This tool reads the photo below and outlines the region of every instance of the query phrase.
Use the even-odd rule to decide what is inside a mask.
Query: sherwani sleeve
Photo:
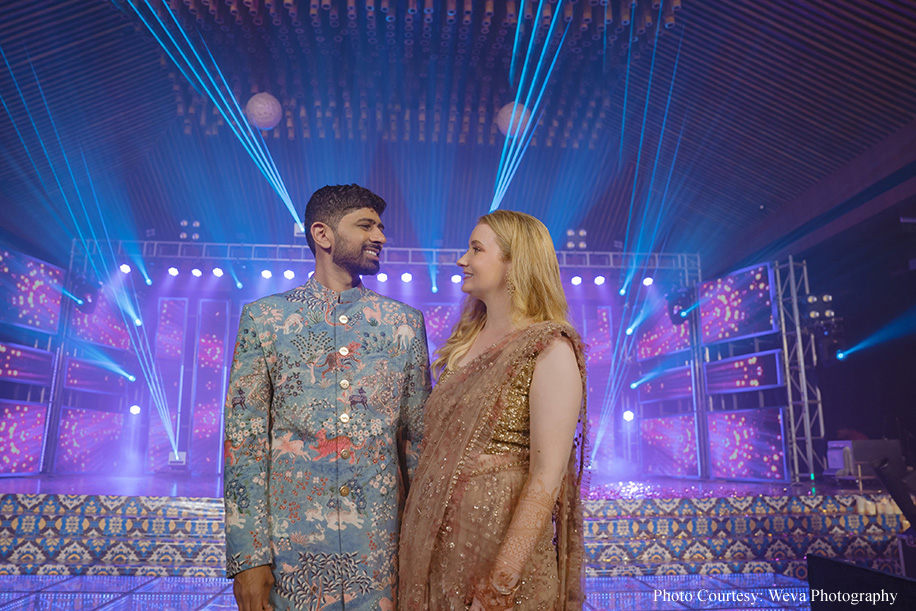
[[[400,436],[402,445],[401,450],[406,462],[407,476],[407,485],[412,480],[419,458],[419,447],[422,439],[424,407],[431,388],[427,339],[424,319],[422,313],[418,312],[410,316],[410,323],[416,333],[414,340],[410,342],[406,371],[405,382],[400,404],[401,420]]]
[[[270,453],[268,436],[272,387],[261,336],[248,305],[242,311],[225,406],[225,446],[224,499],[226,514],[226,535],[227,577],[231,577],[244,570],[274,562],[269,543],[268,482]]]

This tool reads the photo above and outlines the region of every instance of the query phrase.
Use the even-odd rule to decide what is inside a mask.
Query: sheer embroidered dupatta
[[[437,537],[441,529],[450,528],[452,519],[448,510],[458,480],[468,459],[483,452],[502,413],[504,390],[516,371],[554,339],[563,336],[571,341],[575,349],[585,389],[584,355],[579,337],[571,327],[547,322],[536,324],[512,334],[487,352],[441,379],[428,400],[425,417],[426,425],[419,467],[411,484],[411,495],[404,513],[399,556],[400,570],[400,608],[418,611],[427,608],[429,597],[429,578]],[[585,447],[585,405],[583,401],[577,434],[555,511],[560,585],[557,609],[580,609],[582,604],[581,570],[584,553],[582,537],[581,486]],[[516,500],[506,498],[507,505]]]

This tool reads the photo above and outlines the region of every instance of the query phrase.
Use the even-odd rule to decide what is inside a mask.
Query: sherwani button
[[[339,491],[342,496],[348,496],[350,492],[350,488],[346,485],[344,485],[340,487]]]
[[[345,346],[341,347],[338,351],[342,356],[347,356],[349,353],[349,349]]]
[[[348,316],[346,315],[340,315],[338,321],[343,324],[347,324],[349,320]]]
[[[344,459],[345,460],[349,459],[351,455],[349,450],[345,449],[340,452],[340,458]]]
[[[340,421],[345,424],[349,422],[350,420],[350,415],[346,413],[344,413],[340,415]]]
[[[349,380],[345,379],[343,379],[339,382],[339,386],[343,389],[345,389],[349,388],[350,384]]]

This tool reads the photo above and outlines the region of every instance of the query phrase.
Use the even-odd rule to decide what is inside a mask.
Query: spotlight
[[[696,307],[696,299],[694,287],[675,288],[666,295],[667,305],[667,312],[670,322],[675,325],[680,325],[688,321],[689,312]]]
[[[451,282],[455,284],[461,283],[462,279],[462,275],[458,274],[455,274],[451,276]]]
[[[383,273],[377,273],[376,278],[379,282],[383,283],[387,282],[388,278],[388,276],[386,273],[382,272]]]
[[[625,296],[626,294],[626,289],[625,287],[621,287],[618,292],[619,295],[621,296]]]
[[[587,248],[587,244],[586,241],[582,240],[581,239],[578,243],[578,248],[582,250],[584,250]]]
[[[122,263],[119,268],[122,273],[127,274],[131,272],[131,266],[126,263]]]
[[[141,409],[139,405],[134,404],[130,406],[129,410],[132,415],[138,415],[141,413]]]
[[[643,279],[642,284],[647,287],[652,285],[654,281],[655,280],[651,277],[647,277]]]
[[[833,299],[832,295],[828,294],[824,294],[821,298],[821,301],[825,303],[831,303]]]
[[[623,419],[628,422],[630,422],[634,420],[635,416],[634,412],[631,411],[631,410],[627,410],[623,412]]]
[[[198,278],[202,276],[202,271],[198,268],[192,268],[191,273],[194,277],[198,277]]]
[[[263,279],[268,279],[272,278],[272,272],[266,269],[261,271],[261,275]]]
[[[136,381],[136,377],[133,375],[128,374],[127,379],[131,382],[132,382]]]
[[[815,310],[811,310],[808,314],[809,318],[813,320],[820,318],[821,313],[819,311]]]
[[[145,280],[145,283],[149,286],[153,285],[151,284],[153,283],[151,278],[147,277]]]
[[[240,281],[236,281],[236,285],[237,289],[242,289],[243,287],[243,283]]]
[[[817,303],[818,299],[815,295],[808,295],[806,299],[807,304],[812,304]]]
[[[825,318],[834,318],[835,316],[835,312],[831,309],[825,309],[824,314]]]
[[[598,286],[600,286],[604,284],[606,280],[607,279],[603,276],[599,275],[594,278],[594,284]]]
[[[626,335],[629,336],[633,335],[633,334],[635,331],[634,327],[628,327],[626,330]]]
[[[168,273],[169,275],[174,277],[178,275],[180,271],[175,267],[173,266],[168,268]]]
[[[409,272],[406,272],[402,273],[401,278],[402,282],[406,283],[410,283],[412,280],[412,274]]]
[[[290,280],[294,279],[295,275],[294,271],[292,270],[285,270],[283,274],[286,279]]]
[[[141,319],[139,318],[135,318],[134,321],[135,326],[139,327],[142,326],[143,323]]]
[[[630,389],[631,389],[635,390],[638,386],[639,385],[638,382],[633,382],[629,385]]]
[[[433,294],[438,293],[438,286],[434,285],[433,285],[431,289]]]
[[[846,359],[847,355],[847,353],[841,350],[838,350],[835,355],[837,360],[842,361]]]
[[[577,275],[572,277],[571,282],[574,286],[578,286],[581,285],[582,281],[582,277]]]
[[[224,274],[223,270],[219,267],[215,267],[214,269],[213,267],[212,274],[216,277],[222,277]]]
[[[574,241],[570,240],[566,242],[566,248],[570,250],[575,248],[576,244]]]

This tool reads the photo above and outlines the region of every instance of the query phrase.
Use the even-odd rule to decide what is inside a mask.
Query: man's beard
[[[348,243],[337,234],[336,246],[332,258],[333,262],[339,267],[345,269],[353,275],[373,275],[377,274],[380,268],[380,261],[376,259],[371,259],[363,250],[364,244],[355,245]]]

